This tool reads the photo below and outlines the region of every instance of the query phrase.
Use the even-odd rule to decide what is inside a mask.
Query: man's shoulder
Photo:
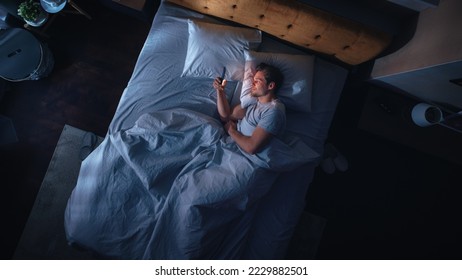
[[[285,111],[285,107],[284,103],[280,100],[279,99],[275,99],[274,101],[273,99],[273,103],[274,103],[276,108],[280,109]]]
[[[285,117],[286,111],[285,106],[282,102],[274,100],[268,103],[263,104],[262,107],[255,109],[259,111],[262,118],[276,118]]]
[[[267,109],[270,110],[275,110],[280,111],[285,113],[285,107],[284,103],[279,100],[280,99],[275,99],[267,104]]]
[[[285,106],[283,102],[278,99],[275,99],[271,101],[266,103],[264,103],[258,102],[252,105],[257,106],[273,108],[275,107],[278,108],[285,108]]]

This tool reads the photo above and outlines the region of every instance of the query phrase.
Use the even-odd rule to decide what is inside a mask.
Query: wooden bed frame
[[[341,61],[350,65],[356,65],[372,59],[385,50],[391,41],[390,35],[359,23],[329,13],[294,0],[176,0],[166,0],[205,14],[236,22],[251,27],[255,28],[301,47],[320,53],[332,56]]]

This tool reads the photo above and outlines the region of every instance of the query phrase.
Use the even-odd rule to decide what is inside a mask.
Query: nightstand
[[[56,16],[68,14],[74,14],[83,16],[90,20],[93,18],[88,13],[74,2],[73,0],[67,0],[67,3],[59,9],[55,9],[54,11],[50,11],[45,8],[48,13],[48,19],[43,25],[35,27],[28,24],[24,24],[24,28],[37,34],[44,38],[48,38],[49,37],[46,32],[47,30],[52,24],[56,17]]]
[[[376,86],[370,86],[366,98],[358,125],[360,129],[401,144],[432,155],[438,157],[442,158],[457,164],[462,164],[462,149],[460,149],[460,143],[462,143],[462,133],[458,133],[455,129],[449,129],[443,126],[443,123],[433,125],[426,127],[420,127],[414,123],[411,117],[411,111],[414,106],[422,101],[406,95]],[[455,128],[460,127],[462,115],[452,114],[445,110],[442,115],[446,121],[446,126],[451,125]]]

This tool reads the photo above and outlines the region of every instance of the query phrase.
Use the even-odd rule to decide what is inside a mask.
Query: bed
[[[385,49],[389,41],[384,35],[294,1],[165,1],[160,5],[131,77],[123,94],[104,140],[82,163],[77,184],[68,201],[65,214],[65,230],[69,243],[91,250],[105,258],[124,259],[283,259],[295,228],[305,205],[305,196],[321,156],[331,122],[348,73],[348,65],[358,64],[371,59]],[[216,93],[212,86],[213,78],[220,75],[225,65],[226,91],[229,102],[245,104],[253,102],[248,97],[248,87],[257,63],[262,61],[278,66],[286,77],[278,96],[286,106],[287,123],[285,135],[273,139],[263,150],[253,155],[243,152],[224,131],[216,110]],[[286,11],[281,23],[273,16],[282,10]],[[309,36],[301,43],[300,36]],[[346,40],[337,44],[338,38]]]

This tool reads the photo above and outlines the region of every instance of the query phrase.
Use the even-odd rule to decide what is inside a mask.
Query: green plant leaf
[[[24,19],[29,21],[33,21],[40,15],[41,11],[41,7],[39,2],[32,0],[27,0],[19,4],[18,11],[18,15],[22,17]]]

